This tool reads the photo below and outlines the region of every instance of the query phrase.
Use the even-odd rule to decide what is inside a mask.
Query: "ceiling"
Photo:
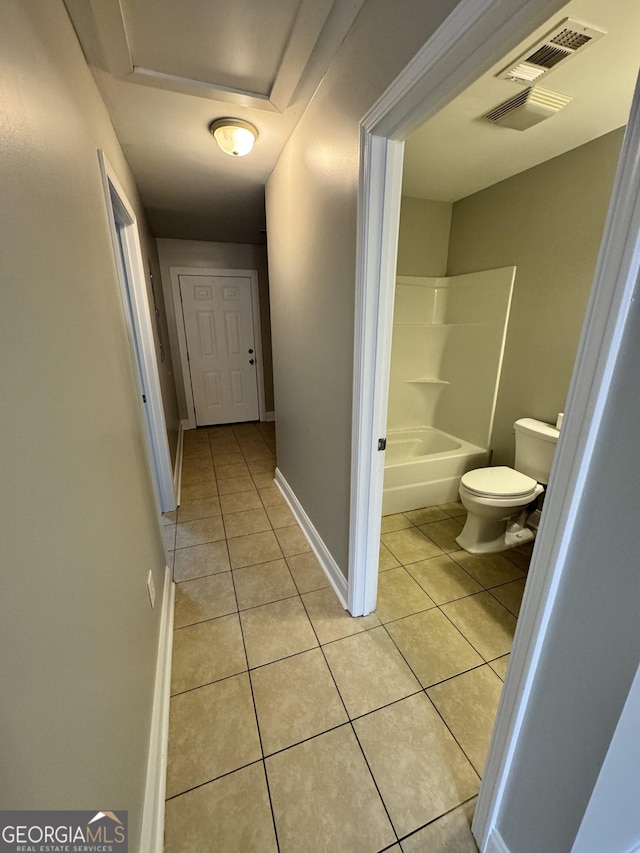
[[[435,116],[406,140],[403,193],[410,196],[443,201],[456,201],[581,145],[627,123],[640,60],[640,3],[636,0],[573,0]],[[572,96],[572,101],[557,114],[523,132],[493,124],[481,117],[525,89],[527,85],[497,78],[496,74],[520,58],[522,53],[567,17],[606,31],[606,35],[542,77],[536,85]]]
[[[365,0],[120,0],[64,0],[82,47],[108,109],[117,134],[138,185],[154,234],[159,237],[255,243],[264,241],[264,187],[280,153]],[[226,116],[241,118],[257,126],[259,135],[253,151],[246,157],[232,158],[221,152],[207,129],[214,119]]]

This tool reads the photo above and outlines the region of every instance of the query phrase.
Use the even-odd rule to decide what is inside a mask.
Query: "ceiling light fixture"
[[[258,135],[257,129],[251,124],[243,120],[232,118],[220,118],[212,122],[209,129],[221,150],[231,156],[244,156],[250,152]]]

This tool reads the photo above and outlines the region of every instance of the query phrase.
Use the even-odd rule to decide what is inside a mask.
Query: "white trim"
[[[486,846],[485,853],[510,853],[509,849],[505,843],[497,829],[494,828],[488,837]]]
[[[279,469],[275,471],[275,483],[280,490],[313,551],[339,600],[343,607],[347,610],[347,581],[340,569],[291,488]]]
[[[174,467],[174,490],[176,505],[179,506],[181,501],[181,482],[183,462],[183,458],[185,422],[180,420],[178,428],[178,436],[176,450],[176,455]]]
[[[175,589],[171,569],[167,567],[165,573],[164,587],[160,622],[153,704],[141,835],[140,848],[148,853],[162,853],[163,849],[169,717],[172,652],[173,622]]]
[[[270,422],[274,422],[275,420],[275,412],[273,411],[268,411],[270,412],[265,412],[264,421]]]
[[[257,381],[259,421],[266,421],[264,379],[264,365],[260,316],[260,294],[257,270],[208,268],[202,267],[182,267],[170,266],[171,290],[175,315],[180,359],[187,411],[187,429],[196,429],[195,408],[189,366],[188,351],[183,308],[181,296],[179,279],[181,275],[198,276],[216,276],[249,278],[251,282],[251,296],[255,354],[258,366]]]
[[[141,416],[145,426],[144,435],[160,514],[176,508],[171,461],[150,311],[149,307],[146,280],[135,213],[115,173],[102,150],[97,150],[117,277],[121,293],[124,320],[128,331],[134,364],[134,371],[139,384],[139,396]],[[118,206],[118,217],[122,219],[123,242],[122,253],[115,219],[116,213],[114,205]],[[123,253],[126,266],[125,271],[122,261]]]

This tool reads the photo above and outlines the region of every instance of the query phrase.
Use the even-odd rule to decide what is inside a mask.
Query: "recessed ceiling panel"
[[[145,69],[268,96],[276,76],[302,0],[237,0],[233,3],[210,0],[120,0],[134,66]]]

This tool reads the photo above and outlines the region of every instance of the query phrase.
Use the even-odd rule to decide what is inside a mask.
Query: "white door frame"
[[[122,299],[123,311],[131,348],[135,374],[139,385],[141,415],[144,426],[144,434],[159,512],[173,511],[176,507],[173,472],[164,413],[153,332],[147,292],[145,274],[135,213],[115,173],[102,150],[97,150],[116,269]],[[116,216],[121,226],[123,263],[116,223]]]
[[[384,470],[383,453],[377,452],[377,438],[385,436],[403,149],[403,140],[564,5],[563,0],[463,0],[362,120],[362,149],[358,217],[350,558],[348,601],[352,615],[363,615],[376,605],[377,567]],[[574,523],[579,500],[614,371],[614,365],[640,266],[640,113],[637,91],[617,174],[569,396],[543,520],[533,560],[474,820],[474,833],[482,850],[501,850],[494,827],[514,756]]]
[[[196,267],[172,267],[170,269],[171,288],[175,314],[180,358],[187,410],[188,429],[196,429],[195,407],[192,390],[184,316],[179,280],[180,275],[191,275],[250,278],[251,282],[251,295],[255,353],[258,367],[257,375],[259,418],[262,423],[266,418],[264,380],[264,369],[260,317],[260,299],[257,270],[223,269]]]

